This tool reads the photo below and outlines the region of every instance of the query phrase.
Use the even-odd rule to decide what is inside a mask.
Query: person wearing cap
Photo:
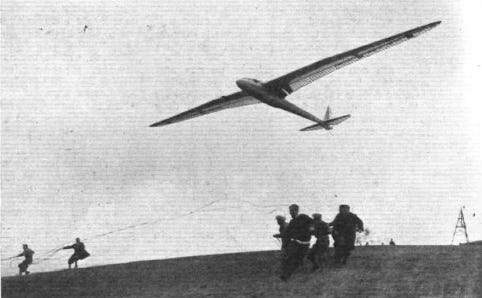
[[[350,212],[350,207],[347,205],[340,205],[339,212],[333,221],[328,225],[333,226],[332,238],[334,239],[335,255],[334,254],[335,263],[340,264],[346,264],[347,260],[350,255],[351,251],[355,249],[355,244],[356,232],[360,232],[364,230],[362,220],[355,214]]]
[[[74,249],[74,254],[69,258],[68,263],[69,269],[71,269],[71,265],[75,262],[75,267],[73,268],[78,268],[78,266],[77,262],[86,258],[90,256],[90,254],[86,251],[84,243],[80,241],[80,238],[76,238],[76,242],[72,245],[63,247],[63,249]]]
[[[282,272],[280,277],[284,281],[286,281],[298,267],[302,264],[303,260],[307,253],[309,248],[313,226],[313,220],[308,216],[304,214],[299,214],[299,206],[295,204],[289,206],[290,214],[292,218],[286,229],[285,235],[287,243],[284,252],[284,257],[282,261],[281,270]]]
[[[282,250],[286,247],[287,241],[288,240],[284,237],[285,235],[286,229],[288,225],[288,224],[285,217],[281,215],[277,215],[275,218],[279,226],[279,232],[278,234],[274,234],[273,237],[281,240],[281,250]]]
[[[35,252],[31,249],[29,248],[27,244],[23,244],[23,252],[17,255],[16,257],[19,257],[24,256],[25,259],[18,265],[19,269],[19,274],[21,277],[22,273],[25,273],[26,276],[27,275],[31,272],[27,271],[28,266],[33,263],[33,255]]]
[[[325,263],[326,263],[329,244],[329,235],[330,233],[328,224],[322,220],[322,215],[318,213],[315,213],[312,215],[314,223],[314,227],[313,234],[317,240],[310,250],[307,257],[312,263],[313,265],[312,271],[315,271],[321,267]]]

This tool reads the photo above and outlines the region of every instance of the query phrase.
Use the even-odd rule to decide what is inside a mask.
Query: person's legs
[[[286,248],[286,255],[284,261],[282,265],[282,270],[281,279],[285,281],[287,280],[298,267],[301,263],[306,253],[306,249],[304,246],[294,242],[291,242]]]
[[[342,247],[339,245],[337,245],[334,250],[335,250],[334,253],[334,260],[335,264],[339,264],[341,261],[342,251]]]
[[[316,244],[311,248],[310,248],[307,255],[307,259],[314,265],[316,265],[316,263],[315,259],[316,253],[315,248],[316,250]]]
[[[320,254],[320,266],[325,267],[326,267],[328,260],[328,245],[324,246]]]
[[[350,251],[351,251],[349,247],[345,246],[344,246],[342,251],[341,262],[342,264],[346,264],[347,262],[347,260],[350,255]]]
[[[335,240],[335,245],[334,243],[335,249],[335,256],[334,254],[335,263],[338,264],[342,263],[345,254],[346,244],[346,240],[344,236],[345,235],[338,235],[336,239]]]
[[[320,243],[317,241],[313,246],[310,251],[311,256],[312,254],[312,258],[311,260],[313,264],[312,271],[315,271],[320,268],[321,263],[320,262]]]
[[[323,255],[322,247],[320,247],[317,252],[316,256],[316,260],[318,268],[322,268],[324,264]]]
[[[69,258],[68,263],[69,269],[71,269],[71,266],[72,264],[77,262],[77,257],[75,253]],[[75,268],[77,268],[76,264],[75,263]]]
[[[355,249],[354,242],[355,238],[354,236],[352,237],[347,237],[348,240],[344,248],[342,260],[343,265],[344,264],[346,264],[348,259],[351,254],[351,251]]]
[[[293,244],[289,243],[286,247],[284,251],[284,255],[282,260],[281,269],[281,278],[284,282],[290,276],[292,272],[291,271],[293,259],[293,250],[294,252]]]
[[[23,272],[26,272],[26,270],[28,267],[28,265],[26,261],[23,261],[18,265],[19,269],[19,275],[22,275]]]

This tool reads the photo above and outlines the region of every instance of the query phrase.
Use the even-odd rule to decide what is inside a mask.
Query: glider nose
[[[236,81],[236,84],[240,89],[245,90],[247,85],[248,85],[248,83],[246,79],[240,79]]]

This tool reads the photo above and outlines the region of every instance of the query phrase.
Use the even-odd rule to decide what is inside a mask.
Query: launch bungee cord
[[[115,234],[134,229],[144,226],[151,225],[165,221],[167,221],[178,218],[185,217],[201,212],[218,211],[224,211],[231,208],[235,209],[240,207],[228,206],[223,206],[216,208],[208,208],[223,201],[227,201],[232,200],[225,194],[225,198],[214,200],[190,211],[177,216],[165,217],[161,217],[151,220],[128,225],[108,231],[83,238],[86,241],[103,238]],[[38,264],[49,261],[56,261],[64,258],[64,256],[56,257],[56,254],[60,251],[62,251],[65,245],[61,245],[38,254],[33,263],[34,264]],[[241,199],[235,201],[244,203],[252,207],[256,210],[265,214],[271,214],[276,211],[281,211],[277,208],[286,205],[284,204],[266,204],[266,205],[254,203],[250,201]],[[14,256],[7,258],[2,258],[1,261],[10,261],[9,267],[12,267],[12,262],[16,259],[22,256]],[[229,233],[231,240],[240,248],[242,246],[236,238],[230,233]],[[271,209],[266,212],[265,209]],[[276,243],[277,247],[280,244]]]
[[[105,232],[88,237],[84,238],[84,240],[90,240],[102,238],[110,235],[144,226],[170,220],[177,218],[184,217],[203,211],[209,207],[225,199],[217,199],[219,200],[214,200],[197,208],[185,213],[178,216],[167,217],[162,217],[152,220],[129,225]],[[35,258],[34,264],[39,264],[48,261],[63,259],[64,257],[54,257],[57,252],[62,251],[65,245],[62,245],[49,250],[40,254],[40,256]],[[9,267],[12,267],[12,262],[16,259],[22,256],[13,256],[8,258],[2,258],[1,261],[10,261]]]

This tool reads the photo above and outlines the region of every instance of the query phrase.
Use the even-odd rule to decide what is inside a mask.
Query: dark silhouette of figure
[[[287,241],[286,237],[285,237],[287,226],[288,228],[288,224],[285,217],[281,215],[279,215],[275,218],[279,226],[279,232],[278,234],[274,234],[273,237],[274,237],[281,240],[281,250],[282,250],[286,247]]]
[[[394,246],[396,245],[394,241],[392,240],[394,239],[390,239],[389,245]]]
[[[284,250],[281,270],[282,272],[280,277],[285,282],[302,263],[304,258],[308,251],[313,227],[313,220],[308,216],[304,214],[299,214],[299,209],[298,205],[294,204],[289,206],[290,214],[292,218],[286,229],[285,236],[287,240],[286,248]]]
[[[329,227],[327,223],[322,220],[322,215],[318,213],[312,214],[314,224],[314,228],[313,233],[317,240],[316,242],[309,251],[307,257],[313,264],[312,271],[315,271],[321,267],[326,263],[328,254],[329,240]]]
[[[73,268],[78,268],[78,266],[77,262],[86,258],[90,256],[90,254],[86,251],[84,243],[80,241],[80,238],[76,238],[76,242],[72,245],[63,247],[63,249],[74,249],[74,254],[69,258],[68,263],[69,269],[71,269],[71,265],[75,262],[75,267]]]
[[[357,215],[350,212],[350,207],[347,205],[340,205],[339,212],[333,221],[329,226],[333,226],[332,236],[334,240],[335,253],[334,257],[335,263],[340,264],[346,264],[347,260],[351,253],[351,251],[355,249],[355,245],[356,231],[360,232],[363,231],[363,223]]]
[[[33,255],[35,252],[31,249],[29,248],[27,244],[23,244],[23,252],[16,256],[19,257],[24,256],[25,259],[18,265],[19,269],[19,274],[21,277],[22,273],[25,273],[26,276],[27,275],[31,272],[27,271],[28,266],[33,263]]]

